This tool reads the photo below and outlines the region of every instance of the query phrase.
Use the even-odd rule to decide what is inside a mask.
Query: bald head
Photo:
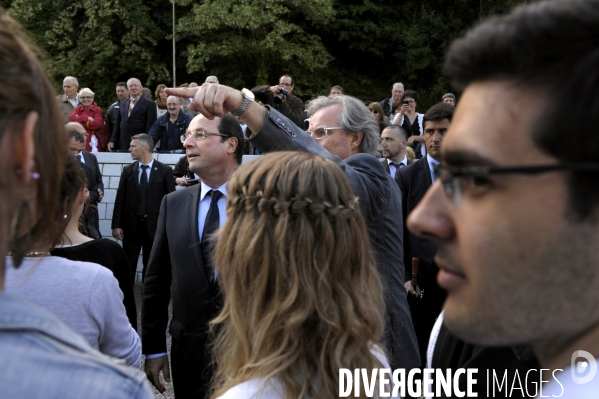
[[[65,128],[67,131],[74,130],[83,135],[84,137],[87,136],[87,133],[85,129],[80,123],[76,122],[70,122],[66,124],[65,123]]]

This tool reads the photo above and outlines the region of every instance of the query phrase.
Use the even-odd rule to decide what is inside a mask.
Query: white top
[[[123,302],[123,294],[115,278],[110,270],[97,264],[85,262],[73,261],[61,257],[49,256],[44,258],[34,257],[25,257],[20,267],[16,270],[12,265],[12,260],[8,255],[5,259],[7,265],[6,269],[5,292],[23,298],[45,309],[56,316],[66,325],[81,336],[94,348],[105,354],[122,359],[129,365],[139,367],[141,360],[141,344],[139,336],[128,320]]]
[[[229,389],[221,396],[216,399],[286,399],[283,383],[277,380],[270,380],[264,384],[264,379],[256,378],[239,384]],[[371,351],[381,363],[383,368],[390,369],[390,366],[385,356],[378,347],[374,347]],[[384,392],[391,392],[393,389],[392,377],[388,377],[392,385]],[[379,390],[377,385],[374,391],[374,398],[379,398],[378,394]],[[390,397],[400,399],[399,395]],[[352,391],[350,397],[354,396]],[[361,393],[364,392],[362,386]]]

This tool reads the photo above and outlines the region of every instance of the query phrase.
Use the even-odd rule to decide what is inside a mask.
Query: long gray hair
[[[338,104],[341,108],[341,113],[338,122],[340,127],[347,133],[357,132],[362,131],[363,137],[360,148],[360,152],[370,154],[376,157],[380,156],[378,148],[380,144],[380,136],[378,124],[367,107],[359,100],[354,97],[345,95],[339,95],[332,98],[321,96],[311,101],[309,105],[309,111],[312,116],[319,109]]]

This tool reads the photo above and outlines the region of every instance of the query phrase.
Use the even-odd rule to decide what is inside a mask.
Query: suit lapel
[[[144,98],[142,94],[142,97],[138,99],[138,100],[131,111],[129,118],[140,109]],[[129,107],[131,105],[129,104],[128,104]],[[130,99],[129,102],[130,103]]]
[[[201,185],[199,184],[183,190],[189,190],[188,207],[186,214],[192,216],[187,218],[188,220],[189,235],[192,249],[198,265],[200,269],[200,274],[205,277],[205,274],[200,243],[198,219],[199,205],[201,190]]]
[[[426,181],[426,187],[428,190],[428,187],[432,186],[431,172],[429,166],[429,164],[426,157],[424,157],[418,162],[422,165],[419,166],[425,175],[423,182],[424,181]]]
[[[158,171],[158,161],[154,160],[153,165],[152,163],[152,168],[148,182],[148,187],[151,185],[155,177],[159,172]]]
[[[139,181],[138,177],[139,165],[139,161],[137,161],[132,164],[131,175],[131,177],[134,181],[137,188],[139,191]]]

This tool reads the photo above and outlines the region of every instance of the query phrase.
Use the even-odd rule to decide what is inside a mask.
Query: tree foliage
[[[291,74],[296,80],[295,94],[305,99],[327,93],[332,85],[341,85],[346,92],[367,101],[379,101],[388,96],[393,82],[400,81],[421,94],[420,112],[436,102],[450,88],[441,71],[444,55],[451,42],[483,17],[507,11],[524,0],[170,0],[176,2],[177,83],[194,80],[201,83],[206,75],[217,75],[222,83],[241,88],[262,84],[275,84],[281,74]],[[30,31],[33,39],[45,52],[47,71],[57,81],[57,90],[65,75],[78,76],[81,87],[91,87],[102,107],[114,100],[114,83],[135,76],[152,89],[159,83],[172,84],[172,2],[161,0],[1,0],[4,7]]]

